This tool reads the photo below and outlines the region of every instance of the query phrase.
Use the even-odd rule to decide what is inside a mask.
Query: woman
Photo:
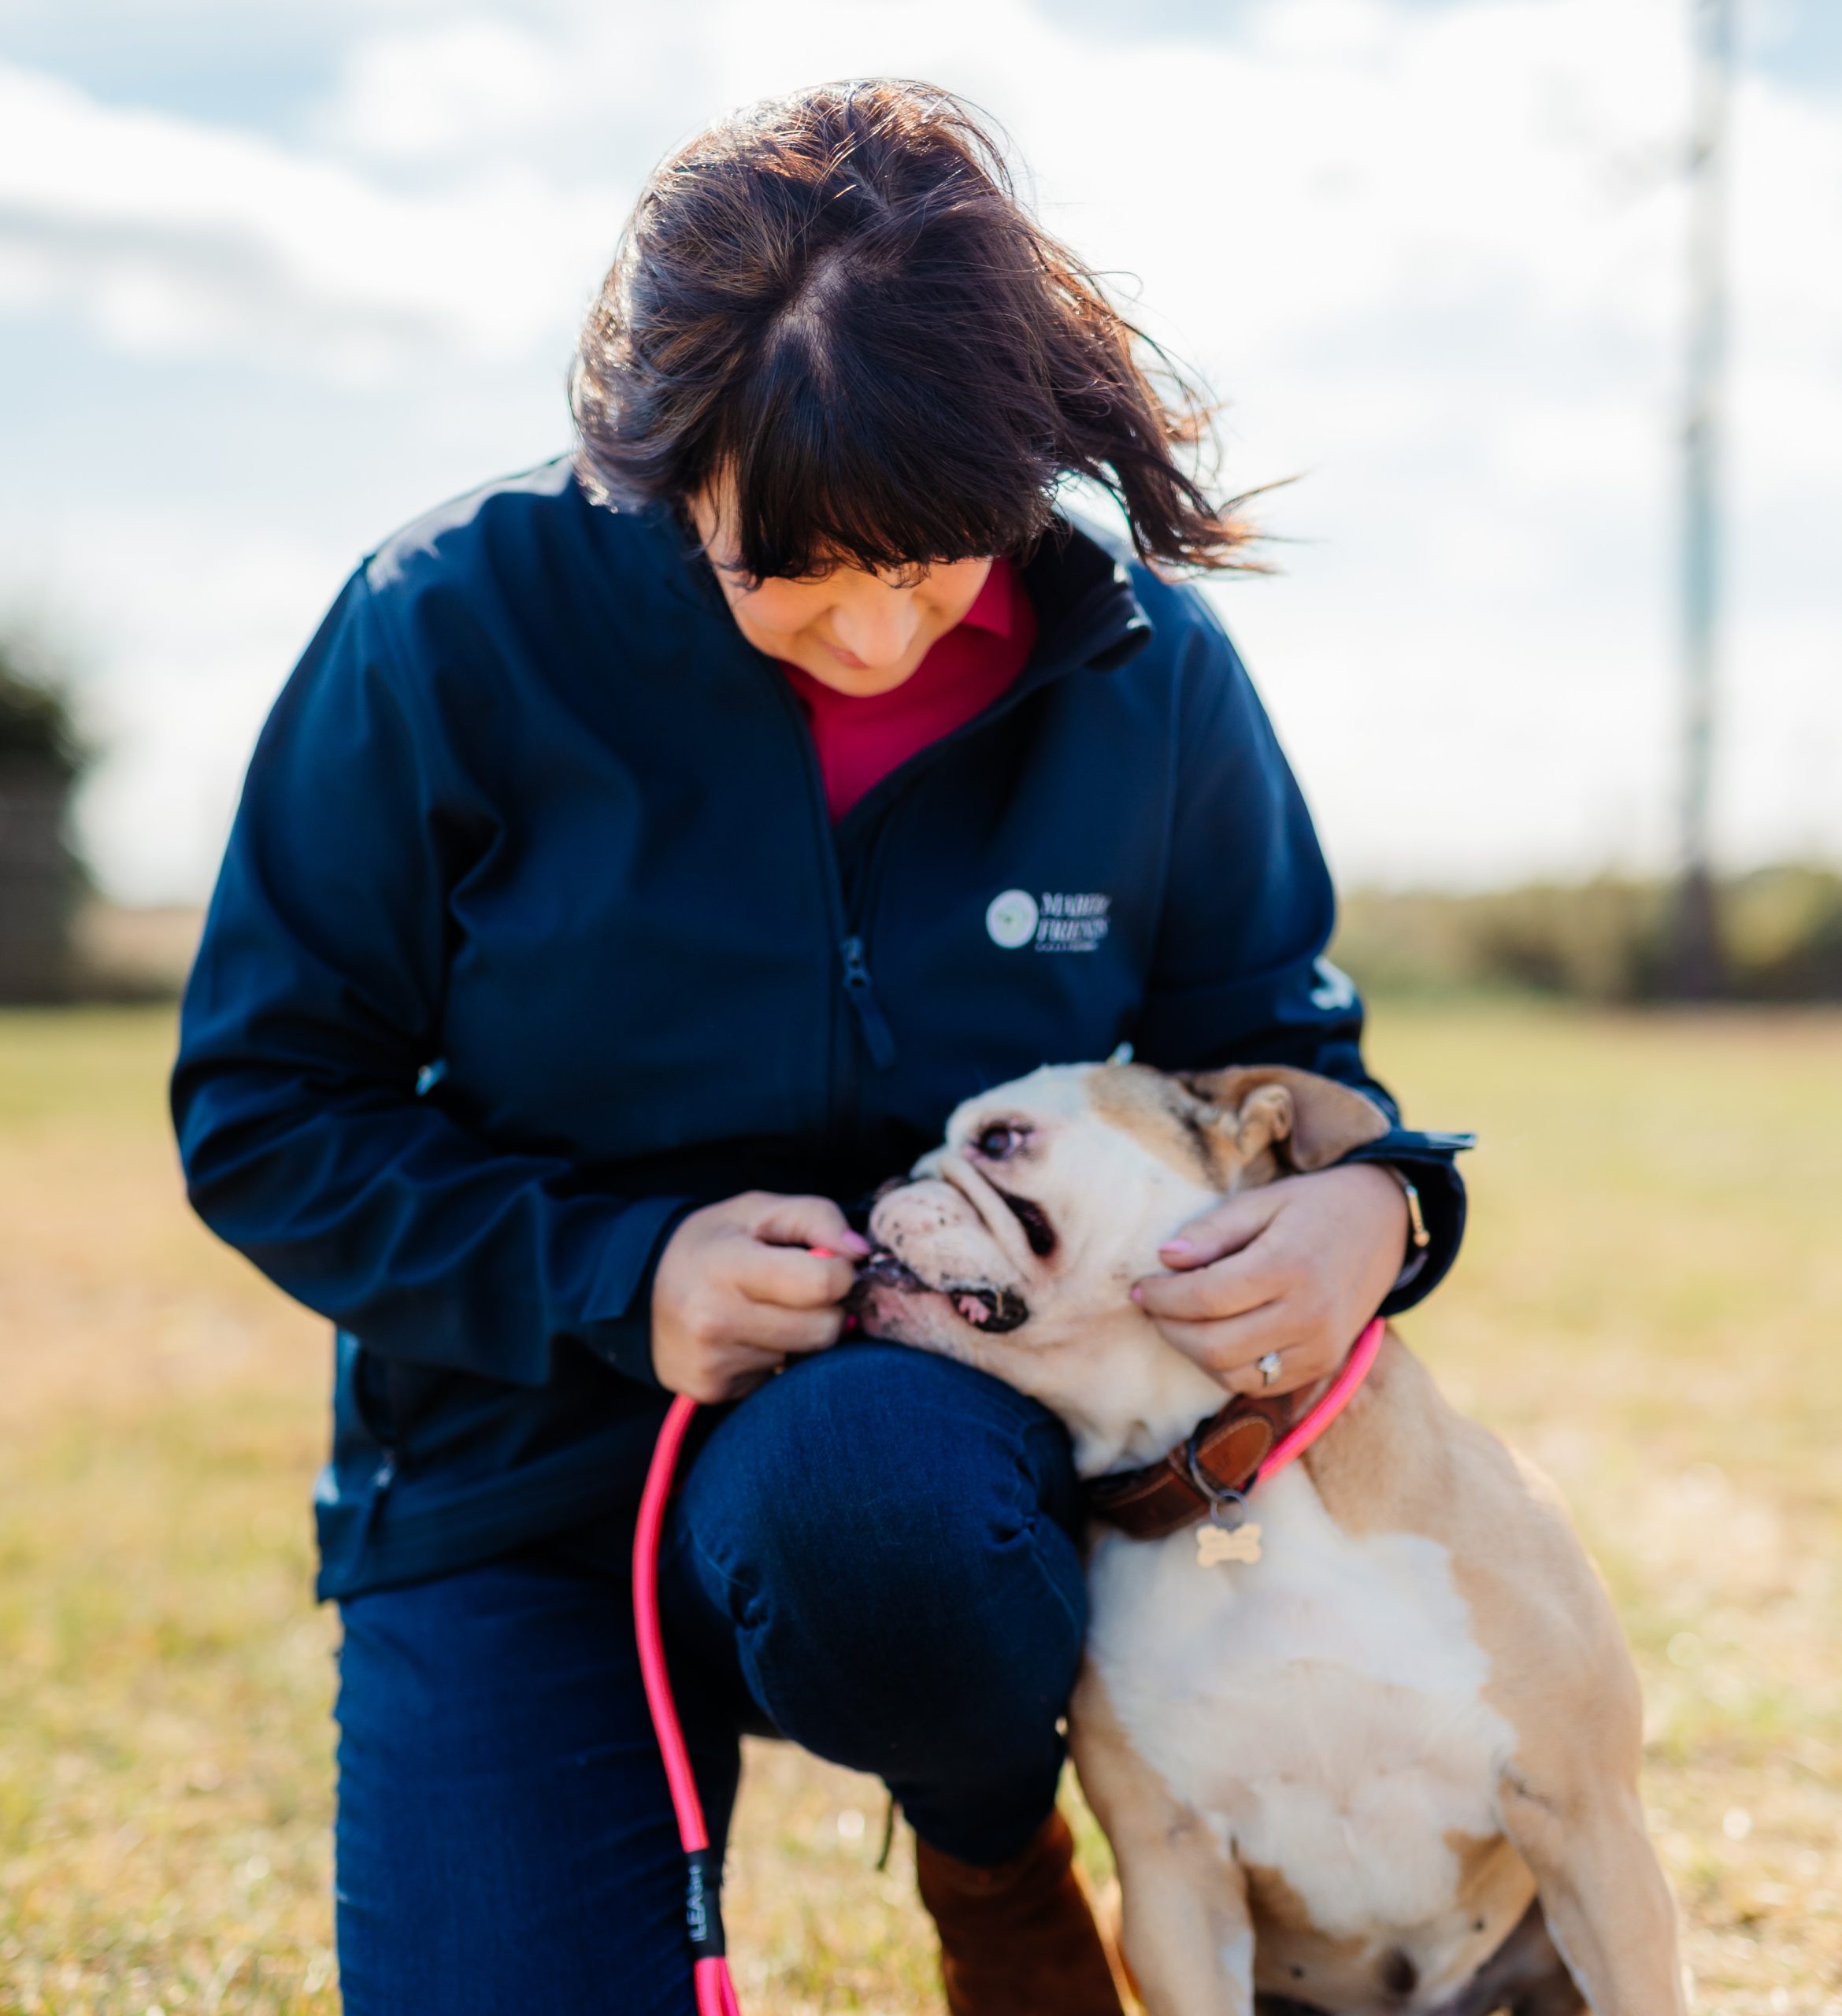
[[[212,1227],[338,1329],[333,1453],[318,1490],[322,1592],[343,1605],[337,1920],[349,2010],[682,2011],[690,2006],[676,1839],[641,1698],[623,1585],[634,1504],[667,1392],[724,1403],[676,1503],[665,1571],[673,1670],[719,1839],[736,1783],[738,1732],[771,1730],[888,1782],[912,1824],[955,2011],[1117,2010],[1054,1800],[1084,1620],[1075,1485],[1062,1432],[1036,1405],[963,1366],[841,1336],[859,1200],[933,1141],[959,1098],[1047,1059],[1288,1060],[1365,1085],[1355,994],[1323,961],[1332,896],[1306,811],[1237,659],[1201,599],[1151,569],[1232,565],[1240,531],[1183,466],[1200,409],[1153,391],[1133,332],[1014,199],[991,141],[961,106],[923,86],[825,87],[725,120],[664,164],[643,195],[584,337],[573,390],[579,453],[439,510],[387,543],[354,575],[283,694],[258,744],[187,1000],[173,1102],[192,1198]],[[1141,1292],[1167,1336],[1235,1388],[1315,1380],[1373,1314],[1423,1295],[1456,1251],[1463,1200],[1446,1158],[1406,1140],[1435,1238],[1409,1270],[1403,1180],[1373,1165],[1294,1179],[1210,1214]],[[1138,552],[1129,563],[1054,507],[1071,474],[1113,491]]]

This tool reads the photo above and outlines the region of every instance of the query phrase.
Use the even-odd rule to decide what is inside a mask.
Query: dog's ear
[[[1255,1065],[1182,1074],[1182,1084],[1219,1115],[1214,1125],[1237,1168],[1245,1167],[1269,1147],[1283,1168],[1305,1173],[1328,1167],[1352,1150],[1388,1132],[1390,1123],[1379,1106],[1355,1090],[1314,1073],[1281,1065]]]

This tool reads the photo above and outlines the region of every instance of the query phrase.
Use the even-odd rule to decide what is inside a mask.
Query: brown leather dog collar
[[[1089,1480],[1084,1488],[1089,1512],[1136,1539],[1159,1539],[1209,1517],[1230,1528],[1238,1524],[1240,1504],[1251,1486],[1296,1460],[1336,1423],[1375,1365],[1387,1336],[1386,1321],[1377,1315],[1366,1325],[1337,1371],[1307,1404],[1302,1393],[1269,1398],[1236,1395],[1154,1465]]]
[[[1277,1441],[1293,1424],[1303,1394],[1269,1399],[1237,1395],[1158,1460],[1139,1469],[1090,1478],[1083,1488],[1089,1514],[1136,1539],[1159,1539],[1203,1520],[1221,1503],[1239,1498],[1251,1487]]]

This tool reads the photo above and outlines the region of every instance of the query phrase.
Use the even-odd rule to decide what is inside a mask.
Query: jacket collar
[[[1078,521],[1058,513],[1051,529],[1021,569],[1021,580],[1037,612],[1040,637],[1032,664],[1043,665],[1048,676],[1084,666],[1106,673],[1126,664],[1151,641],[1152,625],[1133,588],[1125,561],[1108,541]]]

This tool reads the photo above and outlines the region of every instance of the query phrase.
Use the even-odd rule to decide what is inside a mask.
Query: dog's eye
[[[1003,1161],[1012,1155],[1025,1140],[1024,1130],[1007,1121],[990,1124],[978,1132],[971,1143],[974,1152],[984,1160]]]

